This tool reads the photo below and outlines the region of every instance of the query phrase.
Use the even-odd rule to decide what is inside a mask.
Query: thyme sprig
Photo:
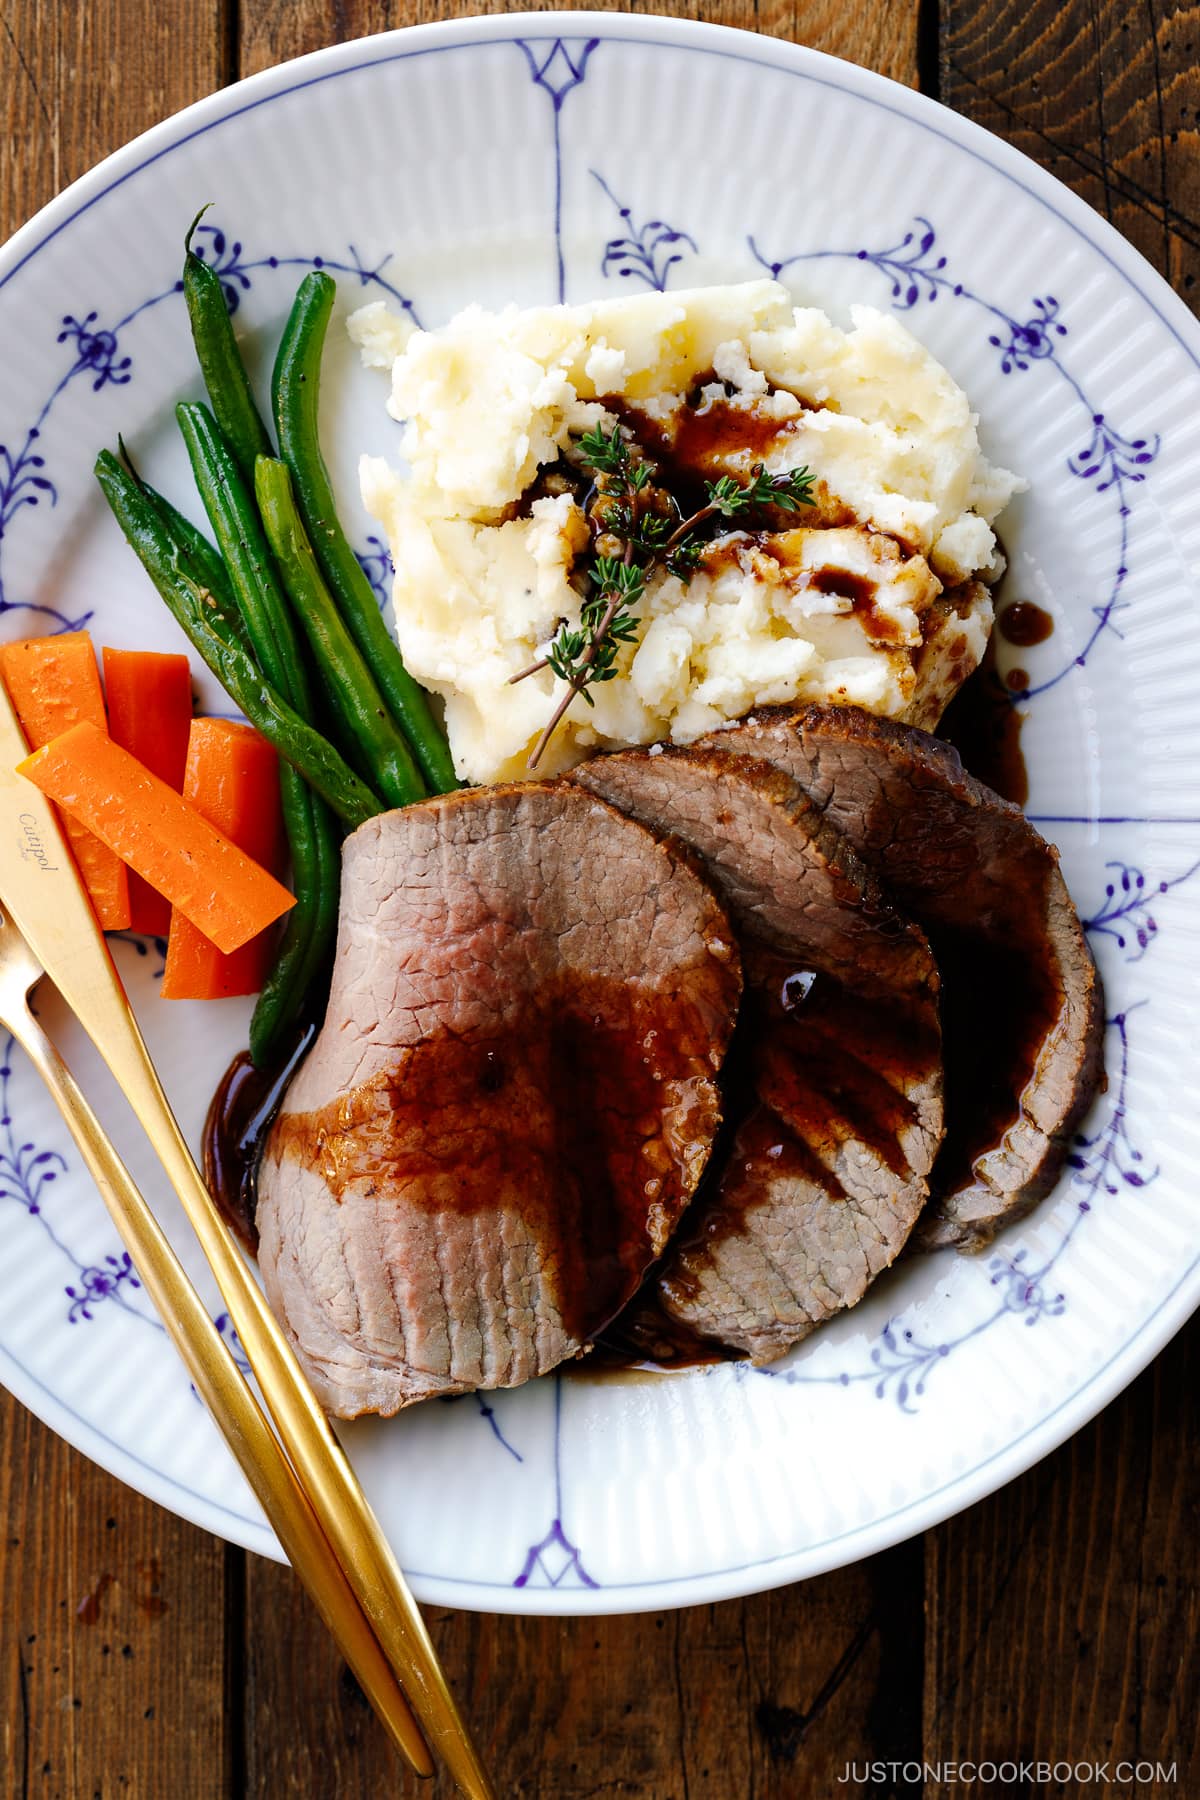
[[[815,478],[806,467],[768,476],[762,463],[758,463],[752,466],[750,483],[743,485],[730,476],[721,477],[717,482],[706,484],[709,506],[703,511],[719,513],[725,517],[737,517],[752,509],[773,505],[790,512],[812,504]],[[701,515],[696,515],[692,521],[693,527]]]
[[[594,475],[605,474],[619,477],[630,485],[640,487],[645,485],[653,471],[651,465],[643,459],[634,460],[632,442],[619,425],[615,423],[610,433],[606,433],[601,425],[583,434],[577,441],[577,451],[582,465]]]
[[[659,561],[686,586],[706,546],[700,532],[715,518],[735,519],[770,506],[790,513],[812,503],[815,478],[805,467],[770,476],[761,463],[753,465],[747,483],[728,475],[704,484],[705,504],[684,518],[676,500],[655,487],[656,466],[618,423],[610,432],[599,426],[578,438],[575,452],[581,468],[593,478],[595,492],[589,509],[593,526],[606,545],[586,570],[591,590],[582,603],[578,627],[562,621],[545,656],[509,679],[512,685],[548,666],[567,688],[529,758],[529,768],[535,768],[564,715],[578,695],[594,707],[590,687],[615,678],[620,648],[635,641],[642,620],[632,610],[640,604],[652,566]]]
[[[587,685],[611,680],[617,672],[615,666],[619,645],[634,640],[639,622],[629,610],[641,602],[646,578],[641,565],[605,555],[596,558],[591,573],[597,589],[582,605],[579,630],[561,629],[545,659],[558,677],[573,687],[587,670]],[[585,685],[578,690],[588,705],[595,705]]]

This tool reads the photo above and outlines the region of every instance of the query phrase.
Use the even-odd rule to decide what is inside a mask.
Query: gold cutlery
[[[138,1276],[196,1387],[253,1490],[291,1562],[399,1750],[420,1776],[434,1772],[428,1752],[399,1684],[363,1614],[296,1477],[253,1394],[151,1211],[63,1060],[29,1007],[28,997],[45,973],[11,918],[0,913],[0,1022],[22,1047],[49,1090],[137,1268]],[[55,855],[59,848],[43,837],[42,845]]]
[[[0,833],[3,903],[52,982],[91,1038],[142,1125],[195,1231],[285,1450],[333,1551],[432,1745],[470,1800],[496,1800],[492,1787],[457,1708],[416,1604],[341,1446],[200,1175],[170,1107],[86,894],[62,840],[51,805],[14,767],[27,751],[8,697],[0,683]]]

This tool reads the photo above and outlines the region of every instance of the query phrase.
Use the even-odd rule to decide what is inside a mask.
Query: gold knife
[[[73,862],[66,853],[50,804],[14,767],[28,753],[11,705],[0,682],[0,864],[5,904],[57,989],[89,1035],[137,1116],[184,1207],[214,1276],[282,1442],[335,1554],[434,1747],[469,1800],[495,1800],[495,1793],[453,1699],[426,1628],[381,1528],[318,1401],[209,1194],[172,1112]]]

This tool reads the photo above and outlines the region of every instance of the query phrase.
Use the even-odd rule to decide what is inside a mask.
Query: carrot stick
[[[183,789],[192,711],[191,674],[187,656],[105,647],[102,652],[109,735],[176,791]],[[134,931],[162,937],[167,935],[172,917],[169,903],[132,870],[129,875],[130,924]]]
[[[262,866],[277,870],[282,859],[282,825],[277,754],[264,738],[249,725],[213,719],[194,719],[190,730],[183,795],[208,821]],[[256,993],[261,989],[271,963],[274,933],[269,927],[230,954],[223,954],[181,911],[173,911],[161,995],[168,999],[211,999]]]
[[[80,723],[32,754],[18,766],[22,773],[161,892],[225,953],[240,947],[296,903],[286,888],[204,819],[200,813],[91,723]]]
[[[106,729],[105,707],[94,649],[87,631],[12,642],[0,647],[0,671],[30,746],[35,750],[79,722],[89,721],[102,732]],[[127,929],[131,921],[127,874],[119,857],[69,816],[64,821],[67,838],[103,930]]]

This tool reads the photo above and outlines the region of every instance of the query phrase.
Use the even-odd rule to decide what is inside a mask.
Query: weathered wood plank
[[[1185,1451],[1196,1430],[1195,1373],[1200,1337],[1195,1326],[1100,1420],[1016,1484],[929,1536],[925,1755],[932,1759],[1010,1757],[1179,1762],[1177,1789],[1146,1780],[1111,1788],[1114,1795],[1187,1791],[1187,1768],[1197,1768],[1196,1726],[1184,1696],[1194,1691],[1197,1648],[1196,1533],[1200,1488]],[[1199,10],[1053,0],[946,0],[941,13],[941,98],[1022,148],[1104,214],[1190,299],[1200,267]]]
[[[1196,1581],[1200,1482],[1193,1449],[1199,1427],[1200,1325],[1193,1323],[1146,1374],[1093,1424],[1019,1481],[929,1535],[924,1752],[928,1761],[985,1760],[1111,1762],[1113,1800],[1190,1793],[1200,1770],[1200,1722],[1194,1702],[1200,1654],[1200,1603]],[[1177,1781],[1115,1780],[1117,1762],[1177,1764]],[[925,1800],[952,1800],[959,1787],[931,1784]],[[1020,1793],[1084,1791],[1068,1784],[1014,1788]]]
[[[861,64],[910,85],[917,85],[917,32],[919,0],[890,4],[885,0],[811,0],[807,5],[795,0],[664,0],[648,6],[621,0],[586,0],[590,10],[621,10],[673,15],[779,36]],[[241,72],[247,75],[281,60],[336,41],[408,25],[455,17],[529,10],[576,11],[585,0],[568,0],[562,5],[505,5],[502,0],[377,0],[260,0],[242,8],[240,42]]]
[[[85,6],[63,6],[55,0],[14,0],[0,21],[0,89],[4,129],[0,137],[0,242],[67,184],[136,134],[231,79],[232,47],[226,27],[227,0],[93,0]]]
[[[9,1397],[0,1400],[0,1793],[74,1799],[95,1794],[224,1796],[228,1791],[223,1675],[226,1548],[126,1489],[57,1440]],[[80,8],[43,0],[15,0],[0,21],[0,241],[61,188],[134,134],[221,84],[230,70],[224,8],[193,0],[99,0]]]
[[[131,1492],[50,1433],[8,1395],[0,1394],[0,1794],[53,1800],[89,1800],[94,1794],[185,1795],[191,1800],[224,1800],[230,1791],[224,1687],[225,1571],[227,1547]]]
[[[446,1800],[447,1785],[406,1784],[288,1572],[250,1559],[246,1565],[245,1712],[222,1715],[222,1669],[239,1678],[242,1559],[138,1499],[56,1442],[10,1400],[0,1403],[0,1765],[5,1793],[227,1794],[372,1796],[392,1790]],[[915,1546],[796,1589],[692,1613],[597,1621],[518,1621],[436,1612],[431,1625],[505,1794],[563,1800],[610,1792],[659,1800],[792,1800],[831,1793],[847,1759],[909,1760],[921,1746],[921,1548]],[[1101,1421],[1015,1486],[930,1539],[924,1749],[927,1758],[1018,1754],[1146,1756],[1195,1769],[1196,1547],[1200,1495],[1185,1447],[1195,1440],[1196,1330]],[[942,37],[942,97],[1000,130],[1094,201],[1188,291],[1200,256],[1196,9],[1155,10],[949,0]],[[86,9],[17,0],[0,29],[0,233],[5,233],[108,148],[220,82],[233,68],[222,19],[196,0],[96,0]],[[798,38],[911,82],[917,75],[917,6],[724,2],[679,11]],[[346,36],[478,8],[394,6],[387,0],[248,0],[240,10],[240,73]],[[109,1574],[94,1627],[74,1623],[74,1609]],[[168,1611],[146,1614],[155,1557]],[[235,1642],[223,1644],[222,1599]]]
[[[433,1610],[430,1627],[502,1794],[529,1800],[583,1800],[602,1793],[654,1800],[819,1800],[833,1792],[849,1754],[903,1762],[920,1755],[922,1559],[919,1543],[807,1584],[754,1598],[676,1613],[570,1620],[511,1619]],[[313,1628],[291,1573],[252,1559],[247,1570],[246,1793],[255,1800],[311,1795],[321,1773],[341,1800],[372,1800],[396,1769],[380,1731],[347,1677],[335,1650]],[[443,1775],[429,1787],[401,1777],[403,1795],[450,1800],[454,1790]],[[288,1729],[292,1718],[305,1720],[303,1732]]]
[[[947,0],[941,10],[941,99],[1016,144],[1108,217],[1185,295],[1191,295],[1200,267],[1200,10],[1196,5],[1162,6],[1154,0],[1137,7],[1107,0]]]

